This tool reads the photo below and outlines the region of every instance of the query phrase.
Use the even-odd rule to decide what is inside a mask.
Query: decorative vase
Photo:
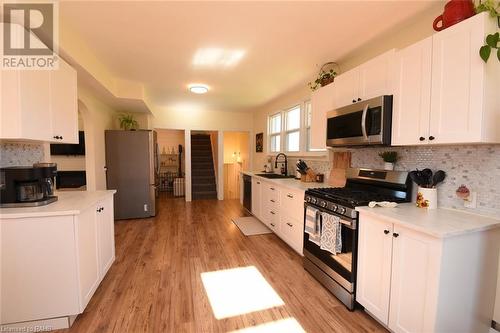
[[[436,209],[437,207],[437,189],[435,188],[428,188],[418,187],[416,203],[417,207],[422,208],[432,209]]]
[[[390,171],[394,170],[394,163],[388,162],[384,162],[384,170],[388,170]]]

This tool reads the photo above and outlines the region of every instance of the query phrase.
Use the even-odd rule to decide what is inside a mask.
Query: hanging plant
[[[496,49],[497,58],[500,62],[500,49],[499,44],[500,36],[499,32],[492,34],[488,34],[485,39],[485,44],[480,48],[479,53],[481,59],[485,62],[487,62],[490,56],[493,49]],[[484,1],[480,1],[476,8],[476,13],[488,12],[492,18],[496,18],[498,27],[500,28],[500,2],[493,0],[486,0]]]
[[[133,115],[131,114],[122,114],[118,117],[120,124],[120,128],[124,130],[130,130],[137,129],[138,125],[138,122],[135,120]]]
[[[328,62],[324,64],[323,64],[318,74],[318,76],[314,82],[309,82],[308,85],[312,92],[313,91],[314,91],[321,87],[323,87],[333,82],[335,77],[338,75],[337,70],[336,72],[333,68],[328,70],[327,71],[326,67],[331,66],[335,66],[339,68],[338,64],[334,62]]]

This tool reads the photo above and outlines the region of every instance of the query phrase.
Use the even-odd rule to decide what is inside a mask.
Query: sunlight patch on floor
[[[288,318],[266,323],[255,326],[233,331],[229,333],[274,333],[278,332],[295,333],[305,333],[305,331],[295,318]]]
[[[202,281],[210,302],[214,316],[218,319],[222,319],[240,315],[284,305],[283,301],[255,266],[237,268],[210,272],[201,273]]]

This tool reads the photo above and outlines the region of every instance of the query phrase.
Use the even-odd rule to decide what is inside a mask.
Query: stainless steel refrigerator
[[[122,130],[105,130],[106,175],[107,189],[117,189],[114,199],[114,211],[116,219],[144,218],[156,215],[157,208],[159,177],[158,178],[159,167],[157,137],[155,131],[147,130],[126,131]]]

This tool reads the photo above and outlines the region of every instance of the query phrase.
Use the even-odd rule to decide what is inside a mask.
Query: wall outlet
[[[147,212],[148,210],[148,204],[144,204],[144,211]]]
[[[476,208],[477,206],[477,192],[473,191],[471,191],[470,195],[468,199],[469,200],[464,200],[464,207],[469,208]]]

